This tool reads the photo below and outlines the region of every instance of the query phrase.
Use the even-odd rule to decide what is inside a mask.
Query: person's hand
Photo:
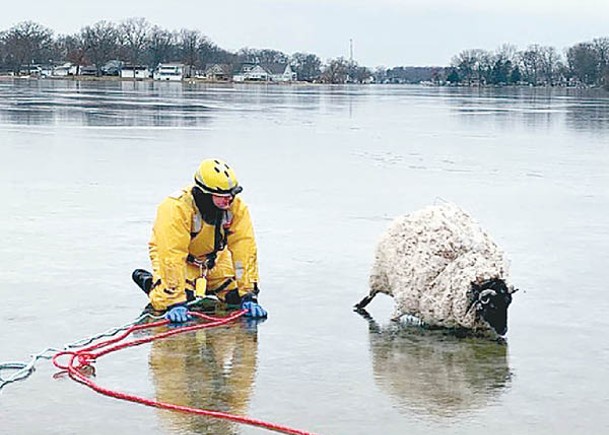
[[[188,313],[188,309],[184,306],[179,305],[172,308],[165,313],[164,317],[169,320],[173,323],[183,323],[191,319],[191,317]]]
[[[267,311],[263,308],[257,303],[253,301],[244,301],[241,305],[241,309],[247,310],[244,317],[259,318],[267,318]]]

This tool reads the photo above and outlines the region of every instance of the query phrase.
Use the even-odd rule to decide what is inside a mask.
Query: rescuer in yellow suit
[[[234,171],[227,163],[218,159],[207,159],[202,161],[194,175],[195,183],[168,197],[159,205],[149,245],[149,251],[153,273],[137,268],[133,273],[132,278],[149,296],[152,307],[158,311],[167,311],[166,317],[177,324],[188,320],[186,303],[211,294],[229,305],[238,305],[247,310],[246,317],[263,318],[268,314],[257,302],[258,288],[258,273],[257,250],[253,227],[247,205],[238,195],[242,190]]]
[[[157,401],[195,408],[225,412],[237,415],[246,415],[251,398],[256,373],[258,344],[256,328],[257,319],[228,324],[220,328],[203,329],[183,334],[178,334],[166,339],[152,341],[149,359],[149,366]],[[241,434],[241,428],[236,423],[220,419],[203,417],[199,415],[171,412],[160,410],[159,416],[162,422],[172,432],[217,435]]]

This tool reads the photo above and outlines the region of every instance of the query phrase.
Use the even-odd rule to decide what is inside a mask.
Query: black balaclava
[[[212,195],[204,192],[196,186],[192,187],[192,192],[195,203],[202,217],[205,222],[211,225],[216,225],[220,221],[222,217],[223,211],[215,206],[212,199]]]

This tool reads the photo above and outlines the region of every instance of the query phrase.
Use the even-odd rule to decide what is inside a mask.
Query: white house
[[[201,74],[196,76],[207,80],[222,81],[227,81],[231,79],[231,66],[227,64],[211,64]]]
[[[285,63],[263,63],[265,64],[244,63],[233,77],[233,81],[237,82],[250,81],[279,82],[289,82],[297,80],[297,76],[290,65]]]
[[[290,64],[280,63],[275,63],[271,64],[264,64],[264,68],[269,72],[269,80],[275,82],[287,82],[296,81],[298,75],[293,70]]]
[[[57,77],[61,77],[70,76],[76,75],[77,71],[77,66],[69,62],[67,62],[62,65],[54,67],[51,73],[51,76]]]
[[[242,65],[238,73],[233,76],[233,81],[237,82],[252,81],[269,81],[270,74],[265,68],[258,64],[247,63]]]
[[[124,78],[147,79],[151,77],[152,73],[147,66],[139,65],[124,65],[121,70],[120,77]]]
[[[177,63],[168,63],[164,64],[159,64],[153,74],[153,80],[172,81],[180,81],[184,78],[185,68],[183,64]]]

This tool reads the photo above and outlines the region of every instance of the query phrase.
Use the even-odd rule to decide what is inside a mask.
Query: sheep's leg
[[[379,292],[380,291],[375,290],[371,290],[369,295],[365,297],[358,303],[354,306],[355,310],[363,310],[372,300]]]
[[[393,322],[397,322],[405,315],[400,309],[396,307],[392,316],[390,319]]]
[[[355,311],[361,316],[368,322],[369,328],[369,332],[373,333],[377,333],[381,332],[381,328],[378,324],[368,312],[364,309],[360,309]]]

